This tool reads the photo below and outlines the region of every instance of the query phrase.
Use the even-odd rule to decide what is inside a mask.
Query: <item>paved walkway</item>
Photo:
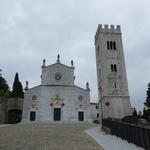
[[[106,150],[144,150],[143,148],[139,147],[136,146],[136,145],[129,143],[126,141],[121,139],[121,138],[107,134],[103,132],[100,130],[100,126],[97,127],[93,128],[92,128],[85,131],[88,135],[90,135],[94,140],[95,138],[95,141],[101,145],[102,145],[102,147]]]
[[[95,127],[96,125],[88,123],[84,123],[80,124],[79,123],[75,124],[55,124],[45,123],[43,124],[35,123],[33,124],[22,124],[6,126],[0,128],[0,150],[103,150],[93,139],[84,132],[84,130]]]

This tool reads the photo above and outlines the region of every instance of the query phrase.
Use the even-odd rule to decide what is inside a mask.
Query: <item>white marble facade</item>
[[[23,114],[22,121],[25,122],[30,122],[37,121],[42,122],[49,121],[53,122],[54,121],[89,121],[91,120],[90,109],[90,91],[88,82],[86,85],[86,89],[81,88],[75,85],[74,84],[75,77],[74,74],[74,70],[75,68],[73,64],[73,61],[71,61],[71,66],[67,66],[63,64],[60,63],[60,56],[58,55],[56,63],[48,66],[45,65],[45,60],[43,60],[42,72],[41,79],[41,85],[34,87],[30,89],[28,87],[28,81],[27,83],[25,91],[25,95],[23,109]]]

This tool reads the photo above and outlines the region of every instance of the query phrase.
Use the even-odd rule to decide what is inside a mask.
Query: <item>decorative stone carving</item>
[[[86,89],[89,90],[90,90],[88,81],[86,84]]]
[[[72,59],[71,62],[71,67],[74,67],[74,63]]]
[[[43,59],[43,66],[41,67],[45,67],[46,63],[46,61],[47,60]]]
[[[62,99],[59,98],[57,94],[56,98],[54,98],[50,104],[51,106],[58,105],[64,106],[64,104],[62,100]]]

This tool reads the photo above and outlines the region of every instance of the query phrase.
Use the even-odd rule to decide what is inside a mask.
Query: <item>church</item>
[[[41,85],[34,87],[30,89],[28,87],[28,82],[26,82],[25,95],[24,101],[23,110],[22,122],[31,122],[35,121],[42,122],[51,121],[49,122],[58,121],[91,121],[90,106],[91,106],[90,101],[90,90],[88,81],[86,84],[86,88],[84,89],[75,85],[74,83],[75,79],[74,70],[75,69],[73,61],[71,61],[71,65],[67,66],[61,63],[60,61],[60,57],[58,54],[56,63],[52,64],[53,65],[46,66],[46,62],[44,58],[42,68],[41,82]]]
[[[28,89],[28,82],[26,82],[25,95],[23,107],[23,113],[22,120],[23,122],[38,121],[77,121],[91,121],[99,119],[100,120],[106,118],[116,118],[120,119],[132,115],[132,111],[131,107],[126,71],[124,55],[122,40],[122,36],[120,24],[116,26],[112,25],[109,27],[108,25],[103,26],[99,24],[95,36],[95,51],[96,57],[97,79],[99,102],[99,104],[90,103],[90,90],[88,81],[85,89],[79,87],[74,84],[75,79],[74,70],[75,68],[72,60],[70,66],[63,65],[60,61],[60,57],[58,54],[56,63],[48,66],[47,67],[45,59],[43,60],[41,80],[41,85]]]

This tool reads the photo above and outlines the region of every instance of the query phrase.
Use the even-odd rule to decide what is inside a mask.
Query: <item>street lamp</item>
[[[103,94],[103,90],[101,86],[100,84],[98,89],[99,89],[100,98],[99,103],[100,101],[101,113],[101,123],[102,125],[103,114],[103,110],[102,101],[103,97],[102,92]]]

